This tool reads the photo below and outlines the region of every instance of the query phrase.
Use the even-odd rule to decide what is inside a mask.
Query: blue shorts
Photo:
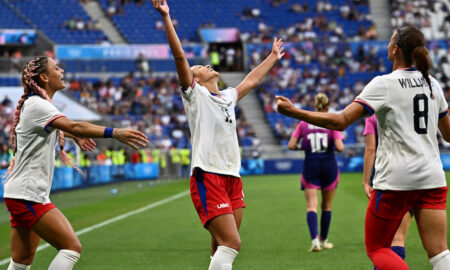
[[[339,171],[335,157],[331,157],[329,158],[305,158],[303,171],[301,179],[301,189],[304,190],[305,188],[312,189],[332,190],[336,189],[339,181]]]

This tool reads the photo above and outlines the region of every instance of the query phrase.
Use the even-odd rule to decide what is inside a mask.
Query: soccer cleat
[[[321,251],[322,248],[321,247],[320,242],[318,238],[316,238],[312,240],[312,245],[310,249],[309,248],[309,252],[316,252]]]
[[[320,243],[320,247],[323,249],[331,249],[335,246],[331,243],[327,241],[329,240],[326,239],[325,240],[321,240]]]

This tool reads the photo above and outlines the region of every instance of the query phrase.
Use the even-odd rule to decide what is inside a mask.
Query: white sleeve
[[[35,127],[41,130],[44,129],[47,133],[51,133],[54,129],[51,127],[51,123],[58,118],[66,116],[60,112],[55,106],[46,100],[42,99],[37,99],[34,105],[33,111],[33,115]]]
[[[199,85],[193,80],[190,86],[186,89],[185,90],[181,89],[181,94],[184,99],[189,100],[192,95],[193,91],[195,91],[194,89]]]
[[[373,79],[365,86],[360,95],[356,97],[355,102],[361,103],[369,112],[371,114],[377,111],[381,108],[386,104],[387,96],[387,88],[381,76],[378,76]]]

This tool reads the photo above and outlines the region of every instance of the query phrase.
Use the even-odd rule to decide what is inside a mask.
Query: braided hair
[[[21,111],[24,103],[27,98],[31,95],[37,95],[51,103],[52,101],[43,88],[39,86],[39,76],[42,74],[47,72],[48,64],[48,57],[38,57],[29,61],[24,67],[22,73],[22,81],[24,88],[24,92],[20,99],[16,108],[13,127],[11,137],[11,143],[14,154],[17,150],[16,141],[16,134],[15,130],[20,120]],[[68,165],[74,168],[82,174],[82,172],[75,165],[68,156],[64,149],[64,135],[62,131],[58,130],[59,143],[60,147],[60,151],[59,151],[61,159],[65,165]],[[7,170],[7,174],[10,174],[15,164],[15,158],[14,155]]]
[[[402,55],[403,59],[408,66],[415,65],[420,72],[427,83],[430,90],[430,95],[432,99],[433,97],[431,83],[429,75],[429,70],[431,66],[431,63],[428,57],[428,51],[425,46],[425,41],[423,33],[417,28],[413,26],[407,26],[396,30],[396,34],[395,39],[396,44],[401,50]]]

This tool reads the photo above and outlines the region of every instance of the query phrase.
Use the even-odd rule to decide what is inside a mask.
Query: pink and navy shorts
[[[325,158],[306,158],[304,162],[303,170],[301,180],[301,190],[308,189],[336,190],[339,180],[339,171],[335,157],[327,157]]]

